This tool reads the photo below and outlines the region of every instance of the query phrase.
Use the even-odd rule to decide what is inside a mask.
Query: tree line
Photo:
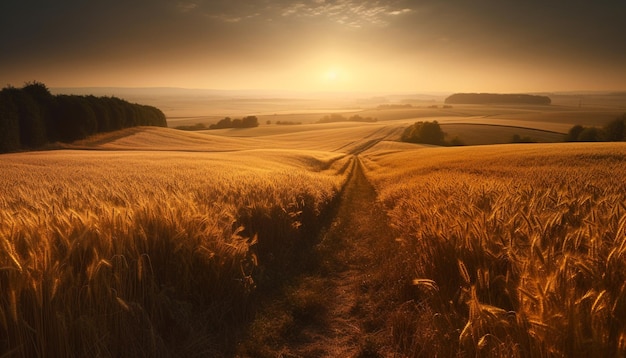
[[[231,119],[230,117],[226,117],[213,124],[207,125],[203,123],[197,123],[193,125],[186,125],[176,126],[175,129],[190,131],[212,130],[215,129],[238,128],[251,128],[259,126],[258,118],[255,116],[247,116],[240,119]]]
[[[551,105],[551,99],[546,96],[523,94],[504,94],[482,93],[457,93],[450,96],[445,99],[445,104],[521,104],[544,105]]]
[[[616,118],[601,128],[597,127],[587,127],[579,125],[576,125],[571,128],[565,138],[565,141],[572,142],[589,142],[612,141],[626,141],[626,113]]]
[[[251,128],[259,126],[258,118],[255,116],[247,116],[241,119],[231,119],[230,117],[226,117],[222,119],[216,123],[209,126],[209,129],[214,129],[237,128]]]
[[[10,86],[3,88],[0,92],[0,152],[6,152],[40,148],[48,143],[61,142],[72,142],[97,133],[106,132],[137,126],[158,126],[167,127],[166,118],[162,111],[155,107],[131,103],[115,97],[105,97],[66,95],[52,95],[45,84],[37,82],[26,83],[21,89]]]

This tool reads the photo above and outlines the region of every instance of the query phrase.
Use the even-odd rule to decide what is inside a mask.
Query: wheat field
[[[392,225],[398,232],[399,251],[394,270],[406,285],[399,292],[401,305],[391,314],[390,323],[395,343],[406,356],[531,356],[554,357],[620,356],[626,353],[626,160],[626,146],[622,144],[571,145],[561,144],[451,148],[394,149],[391,143],[368,151],[365,163]]]
[[[626,145],[580,143],[505,145],[446,148],[395,142],[404,124],[397,121],[359,125],[331,124],[284,133],[269,132],[248,138],[208,133],[189,133],[163,128],[139,128],[105,134],[48,151],[0,155],[0,350],[3,356],[235,356],[255,327],[275,327],[260,306],[285,291],[298,298],[294,284],[305,270],[318,274],[317,283],[327,275],[317,261],[341,260],[347,253],[321,251],[337,257],[317,258],[319,239],[346,219],[335,212],[356,168],[363,167],[366,178],[356,192],[372,184],[378,203],[364,209],[363,226],[386,227],[395,240],[377,242],[370,255],[377,264],[359,269],[366,282],[355,282],[356,298],[369,286],[368,304],[379,328],[367,336],[360,351],[403,357],[438,356],[618,356],[626,353],[626,155]],[[254,352],[282,352],[281,341],[259,341]],[[293,326],[260,337],[282,337],[291,345]],[[306,295],[331,303],[323,294],[340,289],[326,287]],[[286,303],[281,318],[302,310],[297,303]],[[342,240],[364,240],[349,232],[333,233]],[[350,254],[364,254],[361,247]]]
[[[275,280],[277,275],[297,263],[287,258],[296,256],[314,230],[322,213],[334,198],[347,176],[346,158],[339,154],[299,151],[259,151],[232,153],[54,151],[3,155],[0,159],[0,350],[9,356],[213,356],[222,351],[248,313],[250,296],[258,282]]]

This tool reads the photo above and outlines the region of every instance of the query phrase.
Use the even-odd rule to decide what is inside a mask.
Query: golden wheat
[[[626,354],[626,180],[626,147],[622,144],[544,145],[422,149],[394,153],[371,151],[366,162],[370,176],[379,191],[379,198],[386,207],[393,227],[397,228],[401,244],[398,264],[411,263],[398,268],[407,279],[406,284],[417,287],[409,302],[415,308],[399,307],[399,312],[412,312],[409,319],[418,323],[407,329],[407,317],[390,319],[396,342],[406,355],[547,356],[617,356]]]
[[[54,151],[0,156],[0,351],[15,356],[162,356],[197,354],[215,355],[224,350],[223,337],[230,337],[238,322],[248,314],[248,297],[260,280],[271,280],[274,256],[292,254],[324,210],[334,198],[347,176],[347,157],[320,152],[256,151],[233,153],[113,152]],[[284,246],[293,249],[284,253]]]

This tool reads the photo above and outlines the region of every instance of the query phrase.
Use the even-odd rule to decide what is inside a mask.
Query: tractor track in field
[[[384,327],[385,319],[376,302],[380,300],[378,289],[381,285],[380,266],[384,261],[384,255],[394,255],[389,250],[392,232],[388,225],[385,213],[377,202],[375,189],[368,181],[359,157],[354,155],[351,174],[341,194],[336,214],[327,230],[321,234],[319,243],[315,249],[319,261],[316,267],[296,279],[289,289],[267,309],[257,315],[257,324],[252,326],[258,331],[253,343],[243,343],[244,348],[237,356],[298,357],[373,357],[390,355],[386,331]]]

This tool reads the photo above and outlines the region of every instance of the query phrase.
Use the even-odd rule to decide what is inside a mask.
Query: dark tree
[[[431,122],[424,122],[420,121],[405,129],[402,135],[402,141],[416,143],[439,145],[445,145],[444,137],[445,135],[437,121]]]
[[[570,142],[578,141],[581,132],[585,129],[583,126],[579,125],[574,125],[569,131],[565,138],[565,141]]]
[[[44,124],[46,135],[46,142],[53,142],[58,140],[57,126],[54,120],[53,115],[55,104],[56,106],[55,97],[50,92],[46,85],[40,82],[34,81],[26,83],[22,90],[27,93],[39,106],[39,114]]]
[[[602,131],[598,128],[594,127],[588,127],[583,129],[584,130],[580,133],[578,137],[578,141],[585,142],[598,142],[603,140],[603,135]]]
[[[165,114],[159,109],[155,107],[151,106],[141,105],[142,110],[144,115],[146,119],[146,124],[144,125],[167,127],[167,123]]]
[[[108,106],[110,114],[110,123],[109,121],[110,130],[115,131],[113,130],[118,130],[123,128],[125,112],[123,108],[125,102],[120,99],[115,97],[108,97],[102,99]]]
[[[23,148],[39,148],[47,142],[45,125],[41,116],[41,111],[39,106],[35,100],[24,90],[15,88],[5,88],[8,99],[13,103],[17,110],[19,121],[20,142]]]
[[[17,150],[21,148],[20,138],[19,117],[17,108],[12,101],[7,89],[3,89],[0,93],[0,152],[8,152]]]
[[[88,96],[85,98],[92,110],[95,116],[97,127],[98,132],[106,132],[111,131],[111,118],[110,107],[107,102],[101,99],[94,96]]]
[[[605,137],[607,141],[626,141],[626,113],[621,116],[608,123],[604,128]]]
[[[127,128],[132,127],[138,125],[136,116],[136,112],[131,104],[125,101],[122,101],[121,105],[123,113],[122,126],[123,128]]]
[[[215,124],[211,124],[209,127],[209,129],[216,129],[231,128],[233,127],[232,122],[230,117],[225,117],[225,118],[219,121]]]
[[[57,103],[55,114],[56,121],[59,126],[59,139],[64,142],[70,142],[75,140],[82,139],[97,132],[97,119],[87,99],[83,97],[64,95],[60,95],[56,97]]]
[[[242,119],[242,127],[247,128],[257,127],[259,125],[258,118],[255,116],[247,116]]]
[[[210,125],[208,129],[213,129],[236,128],[250,128],[259,126],[258,118],[255,116],[248,116],[241,119],[231,119],[230,117],[226,117],[215,124]]]

